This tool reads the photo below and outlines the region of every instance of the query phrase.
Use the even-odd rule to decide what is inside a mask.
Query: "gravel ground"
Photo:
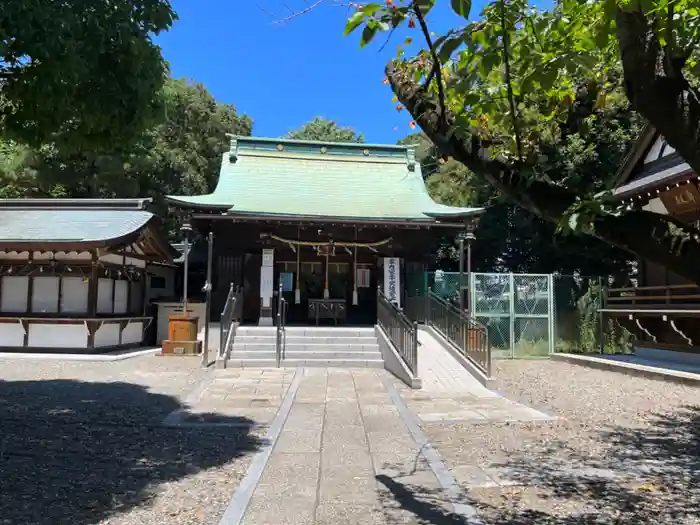
[[[233,490],[245,473],[253,454],[260,446],[264,430],[249,431],[237,428],[191,429],[165,428],[160,423],[167,414],[183,406],[185,398],[206,375],[194,360],[148,356],[110,363],[10,360],[0,360],[0,525],[147,525],[216,524],[229,501]],[[238,422],[244,418],[230,417]]]
[[[498,361],[495,372],[500,390],[509,398],[557,415],[559,419],[552,423],[465,425],[428,424],[425,429],[473,504],[479,508],[486,524],[542,525],[637,524],[697,524],[700,519],[700,389],[605,371],[590,369],[561,362],[538,360],[534,361]],[[475,487],[473,473],[475,465],[480,467],[500,485]]]

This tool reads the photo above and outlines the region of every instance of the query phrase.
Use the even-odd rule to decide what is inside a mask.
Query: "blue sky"
[[[276,137],[300,126],[315,116],[327,117],[365,134],[366,142],[393,143],[411,132],[408,115],[396,111],[391,102],[392,94],[388,86],[382,84],[384,66],[409,34],[418,42],[421,36],[418,30],[403,29],[401,34],[396,33],[381,52],[386,36],[381,34],[375,42],[363,49],[359,49],[359,34],[342,37],[348,9],[329,2],[283,25],[272,23],[289,15],[288,8],[300,10],[317,0],[172,0],[180,18],[171,30],[157,39],[175,77],[184,77],[203,83],[218,101],[234,104],[238,111],[250,115],[254,121],[253,135]],[[462,23],[460,18],[450,10],[448,0],[439,0],[427,19],[432,30],[439,32]],[[485,2],[478,0],[473,3],[472,14],[477,16]]]

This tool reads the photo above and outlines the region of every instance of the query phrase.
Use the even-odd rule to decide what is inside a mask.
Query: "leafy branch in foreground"
[[[635,108],[651,121],[665,136],[669,123],[679,126],[666,139],[685,156],[684,148],[689,151],[691,166],[699,155],[696,141],[700,99],[684,76],[698,68],[694,57],[697,40],[698,0],[676,1],[671,12],[664,0],[588,2],[565,0],[548,11],[538,11],[525,0],[496,0],[487,4],[478,20],[433,39],[426,22],[435,0],[416,0],[365,4],[347,21],[346,34],[361,27],[361,45],[367,45],[379,31],[392,30],[404,23],[419,26],[428,47],[413,57],[396,59],[387,68],[386,75],[397,98],[444,155],[450,155],[523,208],[569,229],[592,234],[641,258],[656,262],[698,283],[700,276],[694,261],[700,253],[697,230],[670,217],[637,210],[617,209],[606,200],[606,193],[591,192],[590,185],[572,185],[543,173],[540,160],[549,148],[582,133],[610,106],[624,97],[622,88]],[[454,0],[451,7],[467,19],[470,15],[470,4],[465,0]],[[650,107],[649,90],[666,100],[658,105],[668,113]],[[660,90],[670,79],[673,84],[665,95]]]

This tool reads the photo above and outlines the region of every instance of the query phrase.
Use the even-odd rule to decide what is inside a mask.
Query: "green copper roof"
[[[220,209],[230,214],[319,217],[379,220],[416,220],[457,219],[480,212],[482,208],[459,208],[442,205],[432,200],[428,194],[423,180],[420,165],[415,160],[414,147],[406,146],[328,143],[283,139],[237,137],[232,140],[230,152],[223,156],[219,180],[213,193],[199,196],[168,196],[171,202],[187,207]]]
[[[156,216],[144,209],[150,200],[144,199],[0,199],[0,243],[106,243],[119,240],[137,232]]]

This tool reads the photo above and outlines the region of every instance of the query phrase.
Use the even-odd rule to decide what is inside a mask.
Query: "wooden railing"
[[[671,306],[685,308],[696,306],[700,307],[700,287],[692,284],[684,285],[650,286],[615,288],[606,289],[604,309],[623,309],[632,307],[642,309],[663,306]]]
[[[377,317],[379,326],[382,328],[393,345],[414,376],[418,375],[418,356],[417,352],[418,344],[418,330],[417,323],[409,320],[401,309],[389,300],[381,290],[378,290],[377,299]]]

